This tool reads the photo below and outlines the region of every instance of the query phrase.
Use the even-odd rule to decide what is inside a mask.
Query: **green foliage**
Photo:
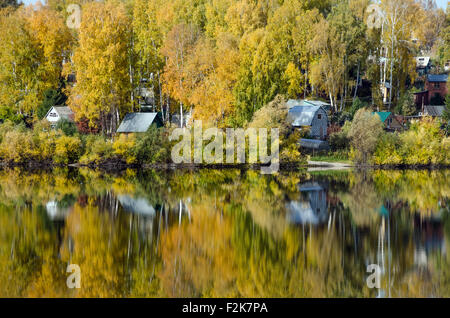
[[[445,106],[442,118],[447,122],[450,122],[450,95],[447,95],[445,101]]]
[[[151,126],[149,130],[138,138],[135,148],[136,158],[139,163],[161,163],[168,162],[170,154],[169,143],[167,136],[163,129]]]
[[[350,110],[350,111],[352,118],[353,118],[358,110],[362,108],[367,107],[367,103],[366,103],[362,101],[357,97],[353,100]]]
[[[43,119],[51,108],[51,107],[59,105],[63,105],[67,98],[60,90],[50,89],[49,89],[44,92],[43,96],[43,100],[41,104],[39,106],[37,110],[37,115],[40,120]]]
[[[395,109],[395,112],[402,115],[407,116],[411,116],[415,114],[416,110],[413,91],[409,90],[402,94],[399,100]]]
[[[61,130],[66,136],[72,136],[76,134],[78,132],[77,127],[74,122],[71,121],[64,118],[57,122],[56,128],[57,130]]]
[[[331,150],[334,151],[349,149],[350,143],[350,139],[348,135],[351,126],[351,122],[347,121],[341,130],[341,131],[333,133],[329,136],[329,142]]]

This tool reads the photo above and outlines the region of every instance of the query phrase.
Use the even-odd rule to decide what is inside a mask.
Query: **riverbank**
[[[259,170],[270,166],[261,164],[193,164],[158,163],[144,164],[127,164],[126,162],[118,160],[111,160],[98,163],[84,164],[80,163],[66,164],[55,163],[50,161],[33,161],[17,163],[11,162],[0,161],[0,168],[13,168],[17,167],[34,170],[50,170],[54,168],[68,167],[75,168],[83,168],[96,169],[110,172],[121,171],[129,169],[135,170],[139,169],[152,170],[200,170],[204,169],[225,170],[237,169],[238,170]],[[337,162],[313,161],[309,160],[307,164],[301,163],[281,163],[276,171],[296,171],[300,170],[317,171],[326,171],[349,170],[353,169],[362,170],[368,169],[377,170],[431,170],[450,169],[450,165],[360,165],[349,163]]]

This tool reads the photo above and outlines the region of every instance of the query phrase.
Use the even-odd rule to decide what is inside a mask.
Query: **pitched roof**
[[[437,75],[433,74],[428,74],[427,77],[428,82],[447,82],[448,76],[447,74],[441,74]]]
[[[53,106],[48,112],[46,115],[47,118],[48,114],[52,111],[52,109],[56,111],[60,117],[66,119],[73,122],[74,114],[70,108],[66,106]]]
[[[320,106],[295,106],[290,109],[289,110],[289,116],[292,120],[293,121],[292,125],[297,127],[306,126],[311,126],[315,115],[321,108]]]
[[[391,114],[391,112],[375,112],[372,114],[377,114],[383,123],[384,123]]]
[[[442,106],[424,106],[424,110],[425,114],[426,114],[433,117],[439,117],[443,116],[444,108],[446,107]]]
[[[117,131],[119,133],[131,133],[146,132],[154,121],[156,120],[158,113],[128,113],[124,118]]]
[[[319,106],[325,108],[323,109],[327,109],[331,107],[332,106],[328,103],[322,101],[312,100],[314,101],[306,100],[297,100],[291,99],[286,103],[288,107],[288,108],[292,108],[296,106]]]

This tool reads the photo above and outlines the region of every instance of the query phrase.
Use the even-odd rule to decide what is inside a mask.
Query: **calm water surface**
[[[258,171],[212,170],[163,172],[151,171],[128,171],[118,174],[106,174],[98,171],[61,169],[47,172],[30,172],[19,170],[0,170],[0,297],[450,297],[450,257],[447,251],[450,241],[450,170],[431,171],[287,172],[272,176],[261,176]],[[69,289],[66,284],[68,264],[78,264],[81,270],[81,289]],[[367,285],[367,267],[371,264],[379,264],[381,271],[381,289],[370,289]]]

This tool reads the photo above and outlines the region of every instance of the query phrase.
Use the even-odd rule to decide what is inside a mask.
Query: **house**
[[[331,104],[322,101],[312,100],[313,101],[307,100],[298,100],[290,99],[286,104],[288,107],[290,109],[296,106],[317,106],[321,107],[328,112],[329,111],[331,110]]]
[[[59,121],[63,119],[67,120],[71,122],[74,122],[74,114],[70,108],[66,106],[53,106],[47,113],[45,117],[52,125],[52,127],[56,126],[56,125]]]
[[[400,121],[399,123],[399,121],[395,115],[390,112],[376,112],[372,114],[374,114],[378,116],[384,125],[386,130],[395,131],[403,130],[405,128],[404,127]]]
[[[431,68],[431,58],[429,57],[416,57],[416,69],[419,76],[427,75],[429,72]]]
[[[118,129],[116,133],[126,133],[124,134],[133,133],[145,133],[152,125],[156,125],[156,127],[163,127],[163,122],[160,113],[130,113],[125,116]]]
[[[428,91],[428,97],[424,104],[425,105],[442,105],[444,101],[447,94],[447,84],[448,74],[433,75],[435,74],[428,74],[426,79],[425,86],[425,90]]]
[[[297,129],[310,128],[310,136],[315,139],[324,139],[327,137],[328,121],[328,117],[327,113],[323,107],[319,106],[295,106],[289,109],[288,114],[289,119],[292,120],[292,126]]]
[[[426,105],[428,106],[424,106],[423,116],[439,117],[442,117],[444,112],[445,106],[438,106]]]

